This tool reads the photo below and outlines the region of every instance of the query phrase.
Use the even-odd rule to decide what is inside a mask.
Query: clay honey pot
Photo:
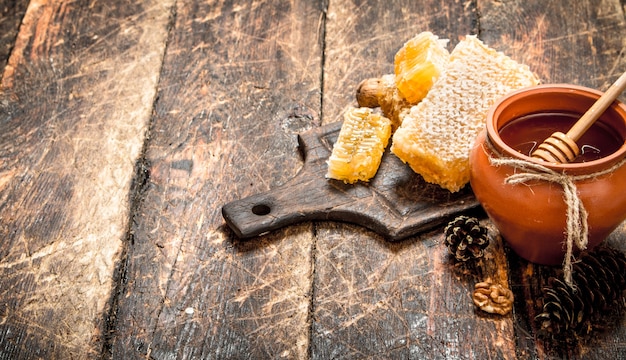
[[[518,255],[534,263],[549,265],[563,263],[568,247],[574,255],[579,247],[571,238],[579,239],[582,231],[589,236],[586,246],[589,250],[599,244],[626,219],[626,106],[618,101],[614,101],[580,140],[582,155],[572,162],[563,164],[549,163],[531,157],[532,150],[555,131],[566,130],[599,99],[602,93],[596,90],[574,85],[550,84],[531,87],[514,92],[497,101],[488,111],[486,129],[477,138],[470,154],[470,183],[476,197],[505,240]],[[571,189],[567,198],[566,189]]]

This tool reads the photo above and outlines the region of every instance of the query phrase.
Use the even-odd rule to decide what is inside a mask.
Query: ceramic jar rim
[[[556,96],[576,96],[589,99],[593,102],[602,95],[600,91],[582,86],[566,84],[543,84],[525,88],[512,92],[496,101],[488,110],[486,126],[487,136],[493,145],[502,155],[539,164],[556,171],[575,174],[584,174],[607,169],[626,157],[626,140],[618,150],[613,153],[599,159],[582,163],[554,164],[544,162],[520,153],[512,148],[502,140],[499,134],[498,120],[504,110],[511,106],[517,106],[526,98],[539,94],[552,94]],[[617,112],[624,123],[626,129],[626,105],[617,100],[609,108]],[[538,111],[569,111],[563,107],[556,109],[538,109]],[[516,118],[533,113],[533,111],[525,111],[514,118]]]

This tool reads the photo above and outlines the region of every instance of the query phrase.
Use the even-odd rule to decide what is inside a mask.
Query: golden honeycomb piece
[[[410,103],[415,104],[422,100],[448,64],[450,55],[446,48],[448,41],[439,39],[438,37],[430,32],[422,32],[406,42],[402,48],[396,54],[394,60],[394,68],[396,85],[401,95]]]
[[[344,113],[344,120],[337,140],[333,147],[332,153],[328,161],[328,170],[326,177],[332,179],[340,180],[346,183],[354,183],[358,181],[367,181],[375,175],[381,162],[382,157],[391,135],[391,121],[369,108],[360,108],[351,108]]]

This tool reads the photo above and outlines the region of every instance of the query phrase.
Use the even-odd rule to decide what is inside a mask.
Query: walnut
[[[512,310],[513,304],[513,292],[499,284],[493,284],[490,282],[480,282],[475,285],[475,290],[473,296],[473,303],[482,310],[489,313],[496,313],[502,315],[506,315]]]

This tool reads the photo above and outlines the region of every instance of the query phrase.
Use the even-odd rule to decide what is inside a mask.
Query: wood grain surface
[[[8,0],[1,3],[0,6],[0,81],[2,78],[2,73],[15,42],[19,27],[29,2],[28,0]]]
[[[122,257],[128,225],[130,184],[146,135],[167,34],[169,2],[147,1],[131,5],[121,2],[104,4],[55,1],[31,1],[25,13],[0,84],[0,259],[1,317],[0,326],[1,358],[78,358],[97,357],[102,351],[107,312],[119,278],[115,271]]]
[[[178,2],[160,83],[150,141],[145,152],[149,175],[132,229],[133,237],[128,256],[127,283],[120,299],[116,330],[112,343],[113,358],[123,358],[131,349],[136,356],[150,356],[157,359],[184,357],[195,358],[306,358],[309,346],[309,310],[311,292],[313,234],[311,223],[293,227],[250,242],[238,241],[225,227],[220,209],[227,202],[278,186],[294,176],[302,165],[297,150],[296,134],[319,124],[322,46],[324,35],[324,10],[320,1],[280,1]]]
[[[282,187],[302,170],[304,162],[298,151],[298,135],[340,120],[345,109],[356,105],[355,92],[360,80],[393,72],[393,54],[410,38],[425,29],[450,40],[450,49],[466,34],[477,34],[485,43],[530,66],[544,82],[568,82],[605,90],[626,68],[626,22],[624,1],[400,0],[391,2],[356,0],[158,0],[120,1],[7,0],[0,4],[0,359],[626,359],[626,323],[623,309],[607,314],[606,330],[563,345],[539,339],[535,321],[542,288],[559,269],[531,264],[513,254],[488,218],[480,219],[492,240],[485,257],[477,266],[459,266],[446,254],[442,225],[396,243],[360,226],[328,221],[307,221],[246,240],[239,239],[225,223],[220,210],[225,203]],[[475,283],[487,279],[511,288],[515,296],[514,312],[504,317],[477,311],[470,299]],[[626,252],[624,224],[606,242]]]

